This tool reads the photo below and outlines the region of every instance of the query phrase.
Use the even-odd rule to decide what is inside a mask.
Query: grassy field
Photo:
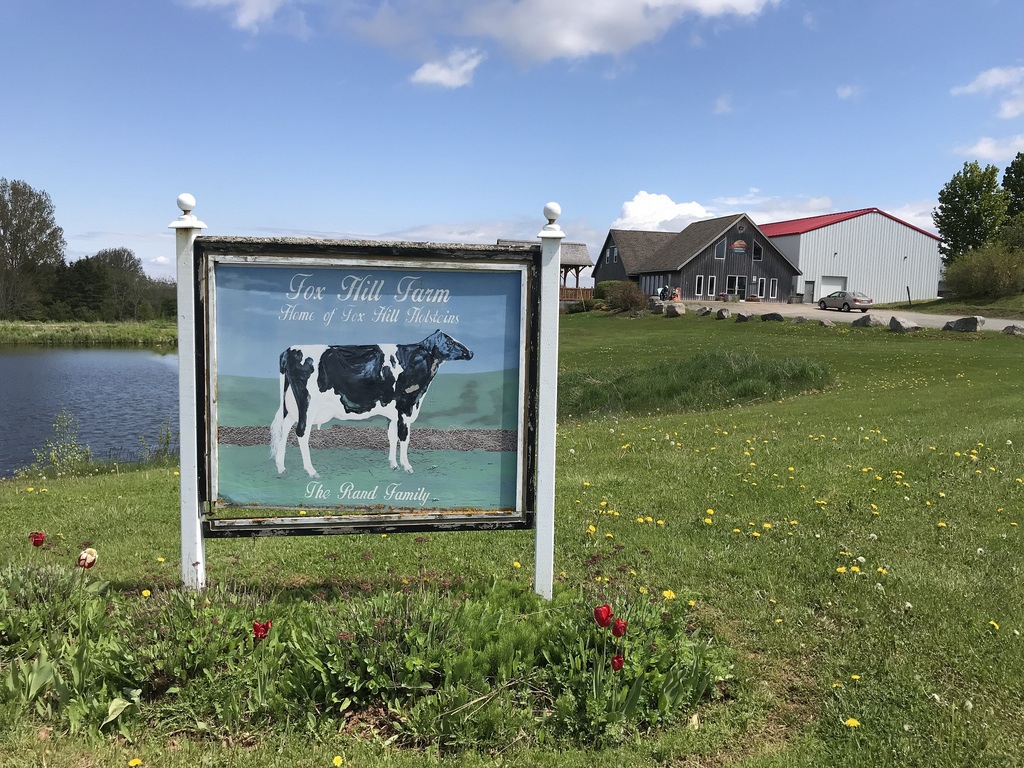
[[[534,743],[528,736],[503,752],[401,749],[377,731],[335,726],[311,734],[292,722],[245,730],[199,729],[181,705],[126,730],[129,738],[70,736],[8,702],[0,713],[0,751],[11,766],[162,765],[328,766],[341,756],[345,765],[540,765],[819,766],[1003,766],[1023,764],[1024,605],[1021,582],[1024,487],[1021,340],[994,333],[968,335],[926,330],[909,337],[874,329],[769,323],[739,324],[692,316],[628,318],[591,314],[562,318],[556,545],[556,595],[619,603],[672,593],[691,630],[711,637],[731,666],[723,692],[669,729],[633,734],[601,753]],[[240,600],[260,620],[298,601],[332,600],[415,584],[424,589],[483,591],[496,580],[528,592],[533,563],[530,533],[475,533],[207,542],[212,601]],[[172,601],[178,576],[176,477],[169,467],[88,478],[0,483],[0,533],[9,562],[21,566],[43,556],[58,560],[93,545],[101,554],[94,574],[110,582],[118,607],[149,591],[154,599]],[[708,390],[685,411],[663,409],[664,382],[694,367],[720,380],[707,361],[724,351],[747,363],[774,359],[803,372],[819,365],[831,375],[799,391],[766,381],[759,393],[749,379]],[[50,550],[33,552],[26,538],[33,529],[49,533]]]
[[[0,345],[91,346],[177,346],[177,327],[174,321],[159,320],[146,322],[65,322],[26,322],[0,321]]]
[[[915,301],[911,306],[905,302],[878,306],[877,308],[910,309],[914,311],[953,315],[969,316],[978,315],[985,317],[994,318],[1024,320],[1024,295],[1016,295],[983,302],[967,302],[949,298],[938,299],[927,301]]]

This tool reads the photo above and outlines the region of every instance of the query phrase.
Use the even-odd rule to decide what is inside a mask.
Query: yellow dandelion
[[[152,595],[151,594],[150,590],[146,589],[143,589],[140,594],[144,598],[148,598]]]
[[[589,481],[584,481],[583,484],[584,487],[590,487],[590,485],[591,485]]]
[[[760,532],[754,531],[753,533],[752,531],[752,536],[756,538],[761,536]]]
[[[847,572],[847,568],[845,566],[841,566],[836,568],[836,572],[842,574]]]
[[[641,586],[638,591],[642,595],[646,595],[650,592],[649,591],[647,587]]]
[[[607,532],[605,535],[606,538],[610,539],[614,539],[614,535],[611,532]]]
[[[850,569],[851,572],[858,573],[860,572],[860,568],[857,566],[851,566]]]
[[[159,556],[155,559],[158,563],[162,563],[165,562],[165,558],[161,556]]]
[[[710,508],[709,507],[706,511],[706,514],[709,515],[714,515],[714,510]]]
[[[137,766],[141,766],[143,763],[141,759],[136,757],[132,759],[128,762],[128,766],[133,768]]]
[[[832,684],[832,688],[834,689],[843,687],[841,682],[835,682]]]
[[[710,525],[714,522],[713,521],[710,517],[706,517],[703,521],[705,524]]]
[[[861,679],[861,676],[856,674],[852,674],[851,677],[852,680],[857,680]]]
[[[844,725],[852,728],[860,726],[860,722],[856,719],[851,717],[844,721]]]
[[[942,521],[940,521],[937,523],[937,527],[943,528],[948,526],[947,525],[946,522]]]
[[[741,533],[741,530],[738,528],[734,528],[733,531],[735,533]]]
[[[688,602],[688,606],[693,607],[695,606],[696,602],[695,600],[689,600]]]
[[[522,564],[518,561],[513,561],[512,565],[514,569],[520,569]]]
[[[762,524],[762,528],[767,529],[771,529],[772,527],[772,525],[771,524],[766,522]]]
[[[676,596],[674,592],[669,589],[667,589],[662,592],[663,597],[667,600],[674,600]]]
[[[656,521],[657,525],[662,526],[666,525],[665,524],[665,521],[662,519],[660,519]]]
[[[991,620],[987,623],[992,626],[994,629],[999,630],[999,624],[993,620]]]
[[[344,759],[340,755],[336,755],[333,759],[332,763],[335,768],[339,768],[344,764]]]

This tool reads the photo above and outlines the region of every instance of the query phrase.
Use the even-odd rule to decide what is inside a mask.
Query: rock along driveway
[[[787,304],[768,302],[723,302],[712,301],[703,303],[697,302],[686,302],[687,311],[692,312],[704,305],[716,309],[726,307],[734,313],[744,311],[759,315],[775,312],[787,317],[805,316],[811,322],[823,319],[828,319],[834,322],[851,322],[864,315],[861,311],[844,312],[836,310],[821,310],[815,305],[807,303],[799,304]],[[869,313],[874,314],[888,323],[891,317],[896,316],[925,327],[942,328],[946,322],[958,319],[967,315],[942,315],[898,309],[884,308],[880,309],[870,309]],[[982,330],[989,331],[1000,331],[1008,325],[1024,325],[1024,320],[1014,320],[986,318]]]

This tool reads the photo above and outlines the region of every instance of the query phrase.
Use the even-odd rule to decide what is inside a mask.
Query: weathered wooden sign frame
[[[181,572],[183,585],[200,591],[206,584],[205,537],[342,533],[399,530],[532,527],[535,535],[534,591],[546,599],[553,597],[554,521],[560,246],[564,234],[555,222],[562,212],[557,202],[544,205],[546,224],[537,235],[541,245],[469,246],[292,239],[234,238],[199,238],[206,225],[194,215],[195,197],[185,192],[176,198],[181,215],[168,226],[175,231],[179,378]],[[516,502],[513,510],[489,510],[480,516],[456,509],[444,520],[414,511],[403,516],[402,510],[374,510],[375,519],[341,519],[345,515],[302,515],[254,517],[218,521],[211,513],[219,503],[211,481],[214,466],[209,459],[209,446],[219,440],[218,424],[210,418],[220,405],[215,356],[211,342],[209,309],[215,301],[216,274],[210,268],[210,259],[258,264],[261,259],[305,258],[318,267],[325,263],[311,258],[316,249],[337,249],[337,253],[319,253],[319,259],[338,259],[351,268],[360,257],[382,265],[390,261],[399,266],[411,262],[426,269],[503,264],[522,273],[518,343],[522,346],[518,391],[523,419],[517,422],[517,441],[524,452],[517,464]],[[374,340],[380,356],[359,342],[354,358],[382,373],[385,366],[398,384],[397,371],[410,360],[399,355],[405,340]],[[321,345],[313,356],[305,347],[290,342],[279,358],[281,374],[288,370],[287,359],[301,369],[310,366],[307,387],[315,364],[331,344]],[[468,360],[455,345],[432,334],[422,342],[440,346],[444,360]],[[306,454],[302,465],[309,475],[317,474]],[[332,375],[324,388],[338,393]],[[407,454],[398,449],[402,468],[406,468]],[[356,396],[351,404],[364,408],[367,403]],[[401,391],[414,392],[415,381]],[[389,462],[395,463],[395,455],[389,450]],[[297,357],[282,354],[296,350]],[[311,400],[317,393],[307,388]],[[352,353],[339,356],[351,360]]]
[[[481,246],[282,239],[201,237],[195,243],[199,351],[202,403],[196,437],[202,466],[198,483],[206,509],[202,535],[207,538],[437,530],[534,528],[537,402],[540,245]],[[447,412],[430,421],[432,405],[445,398]],[[492,429],[470,429],[469,424],[483,422]],[[433,441],[449,450],[425,450]],[[457,431],[445,427],[449,421],[463,426]],[[471,365],[476,374],[457,372]]]

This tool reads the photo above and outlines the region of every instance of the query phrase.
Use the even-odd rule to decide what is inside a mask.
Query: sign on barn
[[[181,397],[183,578],[200,589],[205,581],[202,538],[439,530],[538,528],[538,592],[550,594],[549,538],[553,545],[554,378],[540,373],[557,365],[558,214],[556,205],[539,243],[492,246],[282,238],[196,237],[203,225],[189,213],[194,202],[187,200],[183,216],[171,226],[188,232],[191,248],[179,242],[179,360],[195,368],[183,371]],[[189,454],[194,450],[196,468],[189,472]]]

